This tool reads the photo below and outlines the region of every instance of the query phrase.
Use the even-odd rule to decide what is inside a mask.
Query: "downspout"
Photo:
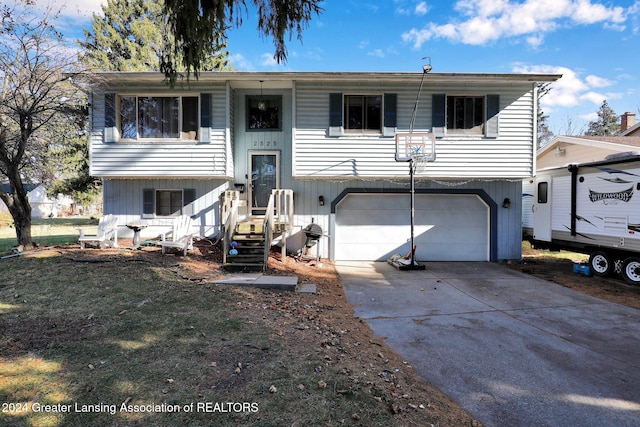
[[[570,193],[571,191],[570,200],[570,213],[571,221],[570,230],[571,236],[576,236],[577,210],[577,184],[578,166],[573,164],[568,167],[568,169],[571,173],[571,180]]]

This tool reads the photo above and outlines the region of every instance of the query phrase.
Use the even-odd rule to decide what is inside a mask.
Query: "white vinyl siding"
[[[533,174],[534,136],[534,108],[533,87],[529,82],[502,87],[498,85],[467,84],[464,90],[452,85],[424,86],[418,106],[414,132],[429,132],[432,128],[431,98],[434,93],[467,94],[471,96],[499,95],[500,105],[498,136],[488,138],[483,135],[456,135],[446,136],[437,140],[437,161],[429,164],[423,176],[438,178],[525,178]],[[329,93],[355,93],[352,85],[343,84],[319,85],[298,81],[294,95],[296,107],[294,176],[307,178],[358,177],[362,178],[407,177],[409,165],[395,162],[395,139],[380,135],[344,135],[335,137],[329,135]],[[397,132],[408,132],[418,86],[411,84],[403,85],[399,84],[380,86],[362,84],[357,87],[364,95],[378,91],[397,94]]]
[[[233,172],[229,170],[227,161],[228,151],[228,135],[226,86],[220,84],[192,93],[194,97],[205,91],[211,94],[213,108],[212,109],[211,128],[202,128],[202,130],[210,132],[210,137],[202,142],[196,141],[164,141],[160,139],[153,141],[127,141],[107,143],[103,138],[105,118],[104,103],[104,94],[98,93],[93,96],[92,123],[90,139],[90,172],[92,176],[113,177],[205,177],[228,176]],[[133,91],[129,86],[127,93]],[[110,91],[118,93],[117,89]]]

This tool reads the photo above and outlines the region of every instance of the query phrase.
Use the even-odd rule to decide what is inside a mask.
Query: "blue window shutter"
[[[200,93],[200,121],[199,138],[200,142],[210,142],[211,137],[210,136],[213,118],[212,115],[212,97],[210,93]]]
[[[194,216],[194,207],[193,203],[196,199],[195,194],[195,189],[183,189],[183,214],[185,215]]]
[[[153,217],[155,210],[155,189],[143,189],[143,217]]]
[[[115,106],[115,93],[105,93],[105,127],[116,127]]]
[[[330,93],[330,121],[329,125],[332,127],[336,127],[343,126],[342,97],[342,93]]]
[[[499,136],[499,114],[500,108],[499,99],[499,95],[486,95],[486,112],[485,137],[496,138]]]
[[[434,133],[436,137],[444,137],[446,130],[446,94],[432,94],[432,133]]]
[[[394,128],[397,127],[397,94],[385,93],[384,96],[384,127],[390,127]]]
[[[116,142],[116,97],[115,93],[105,93],[104,98],[105,119],[104,138],[104,142],[107,143]]]
[[[200,102],[201,106],[200,115],[200,126],[204,128],[210,128],[212,123],[212,119],[211,94],[209,93],[200,93]]]
[[[343,98],[342,93],[329,93],[329,136],[338,136],[342,135],[343,131]]]

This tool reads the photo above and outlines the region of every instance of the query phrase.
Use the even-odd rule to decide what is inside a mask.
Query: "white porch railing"
[[[223,237],[223,263],[227,264],[227,258],[230,248],[230,244],[238,219],[238,208],[240,204],[239,191],[230,190],[223,193],[221,203],[220,222],[222,226],[221,233]]]
[[[265,269],[268,261],[268,254],[272,241],[274,232],[281,233],[282,237],[282,260],[286,261],[286,241],[287,233],[293,228],[294,220],[294,211],[293,190],[287,189],[274,189],[271,193],[265,215],[264,223],[265,237]]]

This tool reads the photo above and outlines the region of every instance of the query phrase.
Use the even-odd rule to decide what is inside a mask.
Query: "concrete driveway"
[[[640,310],[609,303],[492,263],[426,262],[426,271],[399,271],[384,262],[336,262],[336,268],[341,276],[348,302],[353,305],[357,316],[367,321],[376,336],[380,336],[423,376],[487,426],[640,426]]]

